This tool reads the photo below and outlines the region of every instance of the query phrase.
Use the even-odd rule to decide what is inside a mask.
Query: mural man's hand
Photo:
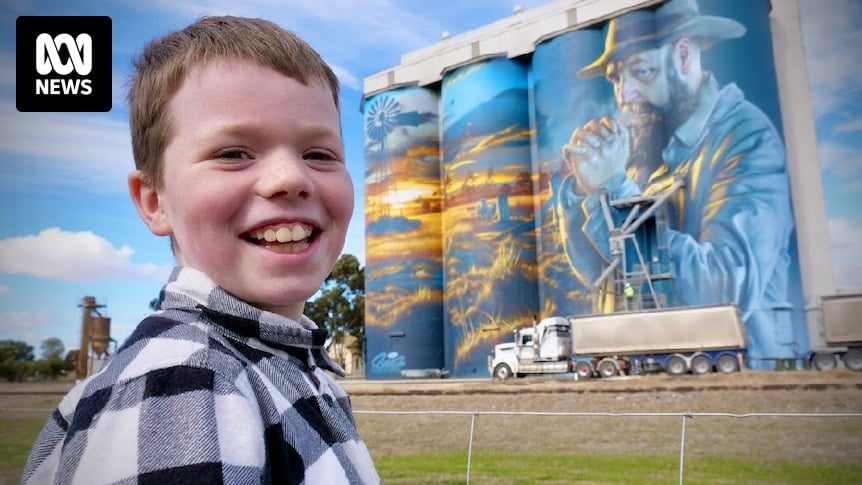
[[[602,187],[616,174],[625,174],[625,162],[629,158],[630,144],[628,130],[619,123],[607,117],[603,117],[599,120],[592,120],[574,131],[569,142],[563,148],[563,158],[577,177],[578,183],[586,193],[590,193]]]

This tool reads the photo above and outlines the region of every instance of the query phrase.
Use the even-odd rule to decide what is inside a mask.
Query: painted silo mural
[[[556,36],[539,43],[532,54],[518,59],[485,59],[446,73],[440,89],[441,142],[440,173],[445,366],[455,376],[489,375],[483,364],[493,344],[511,340],[511,329],[530,325],[533,316],[574,315],[733,302],[739,306],[748,331],[750,364],[755,368],[774,368],[778,359],[800,359],[809,347],[772,49],[768,1],[672,0]]]
[[[527,80],[527,66],[522,62],[501,57],[483,61],[445,73],[441,87],[442,129],[443,247],[447,362],[454,376],[487,376],[487,355],[501,334],[509,334],[513,328],[529,324],[537,308],[535,228]]]
[[[366,206],[366,372],[369,379],[402,377],[402,371],[444,368],[441,225],[438,95],[432,90],[413,87],[384,92],[365,100]]]
[[[862,205],[862,114],[862,65],[858,61],[855,46],[862,33],[862,3],[855,0],[799,0],[799,12],[818,141],[818,148],[831,247],[835,285],[839,292],[862,292],[862,213],[859,209]]]
[[[536,220],[539,227],[540,249],[538,256],[541,277],[539,281],[541,309],[541,315],[574,315],[593,312],[592,276],[581,270],[588,261],[601,272],[602,256],[596,251],[583,251],[576,255],[563,250],[567,227],[560,224],[558,204],[561,182],[570,178],[571,170],[568,164],[562,162],[560,155],[562,148],[569,140],[575,128],[586,124],[598,113],[607,113],[613,111],[612,90],[605,82],[574,82],[578,65],[588,64],[604,44],[604,34],[602,28],[585,28],[557,36],[537,46],[532,58],[535,123],[536,157],[535,169],[539,175],[538,183]]]
[[[750,360],[757,367],[772,367],[774,358],[792,358],[807,347],[807,331],[802,310],[789,183],[780,122],[767,1],[740,2],[672,0],[658,6],[626,13],[601,27],[602,44],[594,41],[592,29],[558,36],[548,48],[572,63],[548,63],[537,79],[570,79],[574,87],[562,88],[587,94],[569,96],[571,103],[539,103],[537,132],[550,132],[539,140],[539,153],[559,153],[561,181],[553,190],[562,247],[580,284],[593,292],[592,311],[603,312],[670,306],[736,302],[740,308],[748,330]],[[651,209],[653,217],[640,218]]]

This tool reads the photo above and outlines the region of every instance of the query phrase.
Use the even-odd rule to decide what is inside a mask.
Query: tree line
[[[354,255],[344,254],[338,260],[331,273],[322,284],[320,291],[306,303],[305,312],[307,316],[329,332],[330,346],[334,358],[344,365],[347,350],[357,359],[361,360],[364,346],[365,328],[365,290],[364,286],[365,270]],[[53,380],[67,372],[74,372],[79,350],[73,349],[66,353],[62,341],[54,336],[41,342],[40,360],[35,358],[34,348],[25,342],[13,340],[0,340],[0,381],[21,382],[28,380]],[[150,300],[149,307],[155,308],[158,300]]]
[[[356,257],[350,254],[344,254],[339,258],[330,274],[323,283],[319,292],[306,303],[305,314],[322,328],[329,332],[330,344],[330,355],[342,365],[346,364],[346,351],[350,352],[354,360],[361,361],[364,349],[365,335],[365,271]]]
[[[77,350],[72,350],[64,355],[65,349],[61,340],[53,336],[42,341],[41,346],[41,358],[36,360],[33,347],[25,342],[7,339],[0,341],[0,378],[12,382],[22,382],[28,380],[53,380],[68,371],[74,371],[77,354]]]

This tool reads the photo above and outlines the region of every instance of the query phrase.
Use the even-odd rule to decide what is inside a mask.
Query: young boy
[[[322,348],[327,333],[303,315],[305,300],[316,292],[340,255],[353,208],[353,185],[346,167],[340,126],[337,78],[316,52],[299,38],[266,20],[211,16],[149,43],[135,63],[136,70],[129,96],[133,151],[137,169],[129,175],[129,191],[141,217],[155,235],[170,237],[178,264],[160,295],[158,310],[142,322],[101,371],[75,387],[63,400],[36,441],[21,483],[129,484],[376,483],[380,481],[367,450],[355,427],[348,395],[322,368],[343,375]]]

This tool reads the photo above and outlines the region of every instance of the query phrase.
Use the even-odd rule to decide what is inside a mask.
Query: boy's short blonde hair
[[[162,187],[163,154],[172,134],[172,121],[167,109],[169,102],[193,67],[218,59],[237,59],[250,60],[272,68],[305,84],[317,80],[330,88],[336,108],[339,109],[339,86],[337,76],[314,49],[299,37],[268,20],[227,16],[201,18],[184,29],[169,33],[148,43],[133,63],[135,71],[128,97],[130,112],[130,129],[135,165],[155,187]]]

